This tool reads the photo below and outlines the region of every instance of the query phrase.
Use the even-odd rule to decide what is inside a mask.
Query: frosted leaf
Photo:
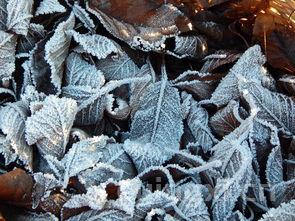
[[[102,211],[92,210],[88,210],[90,211],[83,212],[80,214],[69,218],[67,221],[108,221],[124,221],[128,220],[129,217],[124,213],[120,211],[116,210],[106,210]]]
[[[72,8],[72,10],[75,15],[84,25],[87,29],[92,30],[95,28],[94,22],[93,21],[90,17],[87,11],[76,3],[75,3]]]
[[[65,208],[79,208],[87,206],[94,210],[100,210],[104,208],[105,204],[107,201],[107,194],[105,190],[101,187],[96,186],[92,186],[88,188],[86,194],[74,195],[62,206]]]
[[[265,63],[265,58],[262,53],[260,46],[256,45],[247,50],[240,58],[237,62],[223,79],[213,93],[209,101],[207,102],[220,106],[226,105],[230,100],[235,99],[239,97],[239,91],[238,86],[239,78],[243,77],[247,79],[251,79],[261,81],[264,72],[262,71],[264,70],[262,65]]]
[[[15,52],[17,37],[14,35],[0,30],[0,71],[1,69],[0,78],[0,82],[3,81],[11,79],[13,73],[15,69]]]
[[[101,150],[103,155],[102,160],[103,163],[106,163],[123,170],[123,179],[132,178],[137,174],[137,172],[133,163],[130,157],[125,151],[122,144],[110,143],[107,146]]]
[[[259,171],[259,165],[265,165],[267,161],[269,155],[273,147],[277,146],[279,143],[277,142],[273,143],[275,137],[279,136],[278,135],[278,129],[274,126],[271,124],[264,121],[262,121],[256,118],[257,119],[254,119],[253,127],[250,132],[249,136],[249,140],[250,146],[254,159],[254,165],[256,170]]]
[[[35,183],[33,187],[32,200],[32,207],[33,209],[37,208],[40,202],[43,198],[44,197],[48,197],[51,191],[58,187],[61,187],[61,183],[51,174],[35,173],[33,174],[35,182]]]
[[[65,80],[67,85],[87,86],[91,86],[93,88],[98,88],[102,87],[105,83],[104,75],[101,71],[97,70],[95,66],[90,64],[84,60],[82,58],[79,54],[73,53],[71,53],[68,57],[66,61],[66,76]]]
[[[62,5],[60,4],[58,0],[42,0],[42,1],[38,7],[35,14],[37,16],[41,15],[45,15],[55,13],[62,13],[66,12],[66,8]]]
[[[80,125],[89,125],[97,123],[98,121],[102,119],[104,110],[105,110],[107,104],[106,95],[115,89],[125,84],[128,84],[136,82],[147,81],[149,78],[149,76],[145,77],[131,78],[115,81],[110,81],[102,87],[94,88],[88,85],[86,85],[87,81],[82,83],[85,85],[69,85],[63,88],[63,95],[67,97],[71,98],[77,101],[78,107],[78,111],[79,111],[77,116],[76,123]],[[96,76],[102,80],[102,78],[98,75]],[[78,82],[81,83],[83,82]]]
[[[68,86],[63,88],[63,96],[76,100],[76,101],[78,105],[78,113],[76,118],[75,123],[79,125],[91,125],[96,123],[102,119],[104,110],[105,110],[106,104],[106,97],[103,95],[100,96],[98,90],[93,88],[89,86],[74,86],[70,85]]]
[[[164,43],[167,37],[171,37],[177,35],[181,29],[187,29],[182,31],[188,31],[191,24],[190,22],[176,7],[171,4],[164,4],[157,8],[154,13],[146,12],[140,17],[145,19],[139,23],[142,24],[132,23],[128,23],[128,21],[120,20],[109,16],[99,9],[104,7],[99,5],[102,3],[94,1],[90,1],[87,9],[92,13],[97,16],[100,21],[109,32],[116,37],[126,42],[133,47],[139,48],[146,51],[154,50],[157,51],[162,51],[165,47]],[[185,28],[176,26],[181,19],[182,23]]]
[[[94,166],[102,157],[102,152],[101,154],[100,149],[105,147],[109,138],[105,136],[101,136],[99,137],[95,137],[86,139],[73,144],[72,148],[67,152],[62,160],[62,162],[65,168],[64,177],[64,185],[65,187],[68,182],[69,178],[74,176],[78,174],[80,172]]]
[[[112,178],[113,180],[118,181],[122,179],[123,174],[123,170],[119,168],[117,168],[109,164],[103,163],[97,163],[93,168],[85,170],[79,173],[78,178],[79,180],[85,187],[86,188],[90,186],[99,185],[102,183],[106,182],[110,179]]]
[[[165,210],[170,210],[175,207],[178,201],[177,197],[173,196],[161,191],[155,191],[155,192],[145,195],[137,201],[135,214],[134,215],[135,220],[140,220],[144,219],[147,213],[153,209],[158,208]]]
[[[126,140],[124,144],[124,148],[134,163],[138,172],[142,172],[143,171],[147,168],[153,166],[158,166],[162,164],[166,161],[170,159],[171,159],[175,152],[175,150],[170,150],[167,148],[159,146],[156,146],[150,143],[144,144],[141,142]]]
[[[208,114],[206,110],[207,109],[202,108],[196,101],[192,100],[190,111],[187,118],[187,122],[191,132],[194,137],[197,144],[201,146],[204,152],[208,152],[217,141],[212,134],[210,129],[208,126]]]
[[[109,55],[113,53],[117,53],[121,50],[119,45],[118,45],[113,41],[101,35],[93,34],[92,35],[88,34],[81,34],[75,31],[72,30],[67,32],[69,35],[73,36],[73,38],[86,52],[91,54],[91,55],[95,56],[99,59],[105,58]]]
[[[213,92],[215,88],[215,83],[217,83],[213,80],[206,79],[206,77],[210,77],[211,76],[207,73],[201,73],[196,71],[192,71],[188,70],[190,71],[186,71],[180,75],[176,79],[172,81],[174,86],[181,89],[186,91],[191,94],[193,94],[195,98],[196,97],[201,100],[210,98],[210,97]]]
[[[293,200],[288,203],[283,203],[277,208],[273,208],[271,209],[265,214],[263,216],[259,221],[293,221],[295,218],[295,200]]]
[[[222,166],[224,171],[223,178],[218,179],[217,183],[215,188],[213,201],[212,203],[213,219],[217,221],[222,220],[226,220],[231,215],[238,197],[246,193],[248,188],[250,184],[252,173],[252,157],[251,153],[247,144],[243,143],[240,145],[232,146],[232,148],[224,152],[222,157],[227,158],[232,158],[229,160],[225,160]],[[232,154],[235,150],[236,154]]]
[[[237,166],[241,166],[243,162],[240,158],[241,158],[240,154],[246,154],[251,150],[247,146],[245,141],[248,139],[250,131],[253,127],[253,119],[254,115],[252,115],[242,122],[241,125],[228,135],[224,137],[222,141],[221,141],[212,148],[212,150],[214,153],[210,160],[210,161],[215,160],[221,160],[224,165],[220,168],[221,176],[229,178],[236,174]]]
[[[13,217],[9,217],[13,220],[16,221],[33,221],[31,220],[38,221],[58,221],[59,219],[54,215],[48,212],[46,213],[41,213],[25,212],[27,213],[19,214],[9,214]]]
[[[41,102],[45,100],[46,96],[45,94],[41,92],[39,93],[34,86],[27,86],[24,91],[21,95],[21,100],[27,103],[28,107],[32,102]]]
[[[267,202],[264,192],[264,189],[261,183],[261,180],[259,176],[254,173],[253,172],[251,180],[251,184],[249,188],[248,197],[247,201],[248,200],[252,201],[252,202],[260,208],[266,209],[266,210],[268,209]]]
[[[26,143],[25,134],[25,122],[29,113],[28,108],[24,102],[19,101],[14,103],[9,103],[4,107],[0,108],[0,128],[2,132],[6,135],[5,139],[9,142],[10,147],[17,156],[19,160],[20,160],[32,171],[33,155],[32,148]]]
[[[24,54],[28,53],[32,50],[34,49],[36,43],[45,37],[46,31],[42,25],[33,23],[30,23],[28,30],[28,32],[26,36],[21,36],[18,43],[17,50],[19,54]]]
[[[182,114],[180,104],[180,97],[177,89],[173,88],[164,76],[162,81],[150,85],[147,89],[141,100],[138,111],[135,114],[131,127],[131,133],[130,140],[136,140],[142,143],[149,143],[153,146],[158,147],[165,149],[178,150],[180,138],[183,132]]]
[[[202,57],[208,53],[208,49],[207,42],[205,38],[201,36],[187,36],[183,37],[179,36],[175,36],[175,47],[173,51],[167,51],[167,53],[179,58],[191,57],[196,58]]]
[[[294,112],[295,105],[292,99],[285,95],[269,91],[269,90],[253,82],[249,82],[241,82],[240,89],[244,97],[251,107],[253,109],[258,109],[257,118],[266,121],[283,130],[288,133],[295,133],[295,110]]]
[[[252,171],[252,156],[247,140],[250,131],[253,126],[253,117],[256,115],[253,112],[252,115],[241,123],[241,125],[231,133],[223,138],[223,140],[213,147],[214,155],[210,159],[210,161],[214,160],[218,160],[222,161],[222,165],[220,169],[220,173],[222,178],[217,179],[217,184],[215,188],[213,201],[212,205],[213,211],[213,216],[214,220],[226,220],[232,213],[232,211],[239,196],[246,193],[251,181]]]
[[[271,187],[283,181],[283,170],[281,149],[280,146],[278,146],[274,148],[270,154],[267,161],[266,172],[266,178],[269,185]]]
[[[275,185],[270,188],[270,198],[271,204],[275,207],[280,206],[278,205],[284,202],[288,202],[293,199],[295,199],[295,179],[287,181],[284,181]]]
[[[144,81],[136,83],[130,85],[130,94],[131,92],[130,98],[130,102],[129,102],[131,109],[131,117],[133,118],[134,115],[138,109],[140,104],[140,100],[143,95],[151,82],[151,80],[147,80],[145,81]],[[144,64],[139,71],[138,76],[143,76],[152,75],[152,74],[154,71],[150,64]]]
[[[107,80],[118,80],[126,78],[134,77],[138,75],[140,71],[139,67],[135,64],[133,60],[125,53],[121,53],[115,56],[110,56],[105,59],[97,61],[96,64],[98,68],[99,69],[103,72]]]
[[[221,137],[222,137],[230,133],[236,128],[238,127],[243,120],[247,115],[247,113],[245,109],[243,109],[237,101],[233,100],[231,100],[226,107],[218,111],[210,118],[209,123],[210,126],[215,133]]]
[[[228,219],[228,221],[250,221],[239,211],[235,211]]]
[[[56,90],[60,90],[63,76],[64,69],[64,65],[66,58],[68,55],[69,48],[71,41],[71,36],[67,35],[66,32],[73,29],[75,24],[75,18],[73,14],[71,13],[69,17],[66,21],[62,22],[57,26],[53,35],[47,42],[45,46],[45,58],[47,62],[50,66],[51,72],[51,81],[53,85],[58,89]]]
[[[43,156],[46,161],[47,170],[44,171],[47,172],[53,173],[58,180],[61,181],[63,180],[63,177],[65,170],[64,164],[54,156],[50,155]],[[43,171],[42,169],[41,171]]]
[[[205,203],[202,194],[202,190],[203,186],[191,182],[184,184],[177,187],[175,195],[179,198],[179,202],[177,206],[185,216],[186,220],[210,221],[210,217]],[[178,218],[181,219],[182,217],[177,216],[174,218]]]
[[[26,36],[29,28],[30,20],[32,16],[33,0],[9,0],[6,7],[7,7],[7,18],[6,23],[7,29],[17,34],[23,35]],[[3,2],[8,1],[6,0]]]
[[[26,124],[26,139],[29,145],[36,144],[40,152],[44,155],[48,154],[56,157],[60,159],[64,154],[65,150],[68,140],[71,128],[77,112],[77,105],[75,101],[71,99],[65,98],[58,98],[54,96],[48,96],[45,100],[42,108],[27,119]]]
[[[8,0],[2,0],[0,3],[0,9],[1,7],[0,14],[0,31],[6,31],[6,27],[7,13],[8,15],[7,8]]]
[[[115,209],[123,211],[128,215],[132,217],[134,212],[137,195],[138,195],[141,188],[141,181],[137,178],[132,179],[122,180],[117,183],[113,183],[114,185],[118,185],[119,186],[118,193],[118,198],[116,199],[109,199],[106,204],[106,208],[113,209]],[[106,184],[102,184],[102,186],[106,188],[108,183],[104,183]]]
[[[5,165],[7,165],[17,160],[17,156],[14,152],[14,151],[11,146],[9,140],[7,140],[5,136],[1,134],[0,135],[0,154],[3,155],[3,156],[5,160]]]

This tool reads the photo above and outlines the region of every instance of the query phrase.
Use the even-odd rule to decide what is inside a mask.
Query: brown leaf
[[[221,51],[223,50],[215,52],[213,55],[210,55],[204,58],[205,62],[206,61],[200,71],[201,72],[212,72],[217,69],[225,65],[230,64],[236,61],[241,55],[242,54],[234,52],[228,51]]]
[[[99,0],[89,0],[89,10],[96,15],[107,30],[116,37],[126,42],[134,47],[138,47],[144,50],[163,50],[165,47],[164,42],[167,37],[175,36],[182,32],[190,31],[192,29],[192,25],[187,17],[174,6],[170,4],[163,4],[163,1],[151,1],[145,0],[141,1],[125,0],[124,1],[118,0],[109,0],[105,1]]]
[[[246,117],[247,113],[240,105],[238,101],[233,100],[229,102],[227,106],[220,110],[214,115],[210,118],[209,123],[210,126],[215,133],[221,137],[227,135],[236,129]]]
[[[229,1],[225,3],[218,7],[217,11],[225,17],[230,19],[237,20],[244,17],[252,16],[256,13],[266,8],[268,1],[264,0],[236,0],[232,1]]]
[[[295,30],[295,13],[294,15],[295,1],[293,0],[288,1],[274,0],[270,0],[268,8],[260,12],[255,21],[253,32],[253,37],[261,42],[264,47],[265,52],[267,59],[271,66],[278,69],[282,70],[291,74],[295,72],[295,44],[294,40]]]
[[[69,198],[69,197],[64,195],[64,194],[59,193],[55,193],[44,199],[40,204],[38,208],[39,209],[46,212],[49,212],[57,216],[59,216],[61,212],[61,210],[63,206]]]
[[[0,175],[0,201],[5,202],[16,205],[23,206],[27,206],[31,204],[31,197],[33,186],[33,181],[32,177],[27,174],[24,170],[20,169],[16,169],[14,170],[9,172],[2,175]]]

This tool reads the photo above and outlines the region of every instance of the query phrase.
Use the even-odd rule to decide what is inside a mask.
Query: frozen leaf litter
[[[140,1],[122,0],[0,0],[0,219],[5,220],[45,220],[156,221],[244,221],[295,220],[295,159],[294,48],[294,27],[292,21],[295,1],[268,0],[266,5],[261,1],[236,1],[222,0],[204,1],[144,0]],[[265,29],[264,34],[258,30],[263,24]]]

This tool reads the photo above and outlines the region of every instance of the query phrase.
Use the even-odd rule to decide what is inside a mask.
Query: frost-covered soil
[[[268,61],[260,45],[245,46],[243,36],[231,36],[231,41],[215,45],[210,37],[220,34],[227,25],[211,22],[198,22],[198,10],[193,10],[194,16],[175,1],[153,1],[136,1],[94,0],[84,1],[58,0],[0,0],[0,212],[0,220],[59,220],[80,221],[89,220],[112,221],[138,220],[189,221],[249,221],[253,220],[270,221],[295,221],[295,105],[292,97],[295,93],[295,81],[292,75],[277,76],[272,61]],[[220,3],[200,3],[212,13],[211,7]]]

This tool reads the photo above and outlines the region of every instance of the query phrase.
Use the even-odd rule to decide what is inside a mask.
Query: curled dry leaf
[[[165,41],[167,37],[175,36],[182,32],[189,31],[191,28],[191,24],[188,18],[174,6],[171,4],[163,4],[159,2],[153,3],[146,1],[141,2],[108,0],[107,2],[92,0],[89,2],[89,6],[88,10],[96,15],[97,17],[107,30],[116,37],[126,42],[133,47],[137,47],[143,50],[153,50],[160,51],[165,49]]]

